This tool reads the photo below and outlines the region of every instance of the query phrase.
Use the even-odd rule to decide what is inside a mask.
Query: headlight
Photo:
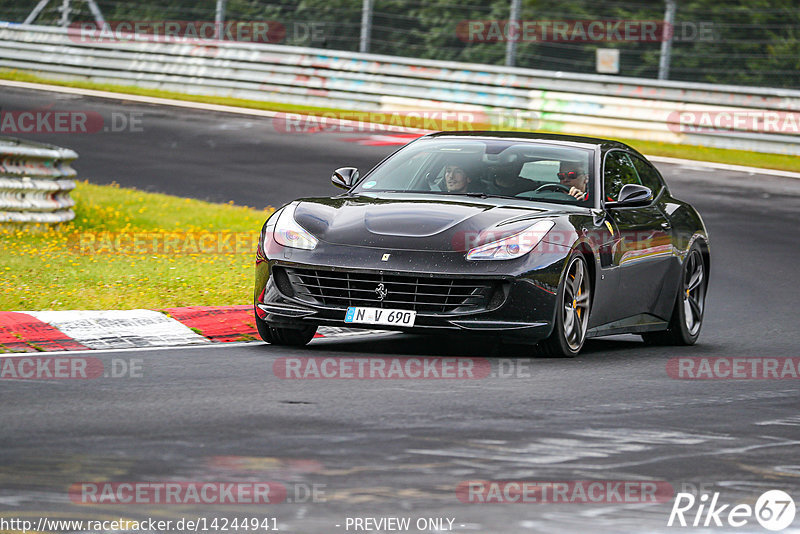
[[[280,244],[287,247],[310,250],[313,250],[319,241],[310,233],[299,225],[294,219],[294,215],[296,204],[291,204],[283,208],[276,222],[273,233],[274,239]]]
[[[496,241],[471,249],[466,255],[467,260],[505,260],[518,258],[530,252],[556,224],[551,220],[541,220],[522,231],[518,233],[500,240]]]
[[[267,240],[273,236],[276,222],[283,210],[283,208],[279,208],[270,215],[262,228],[259,238],[259,246],[262,254],[266,259],[267,253]]]

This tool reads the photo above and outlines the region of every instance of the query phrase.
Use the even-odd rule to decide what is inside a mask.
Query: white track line
[[[6,358],[10,358],[52,356],[69,357],[76,356],[98,356],[111,353],[117,353],[176,350],[241,347],[257,344],[266,344],[261,341],[251,341],[247,342],[221,343],[214,343],[190,345],[155,347],[141,347],[112,349],[90,350],[70,351],[26,352],[4,353],[0,354],[0,359]]]
[[[142,352],[151,351],[218,348],[242,347],[268,344],[259,339],[254,341],[236,342],[212,342],[199,344],[183,345],[138,347],[106,349],[96,349],[72,351],[20,352],[0,353],[0,358],[55,356],[67,357],[84,355],[95,356],[110,353]],[[337,341],[356,341],[360,339],[373,339],[403,334],[398,331],[367,331],[342,334],[323,334],[323,337],[312,339],[311,344],[322,344]]]
[[[659,156],[645,155],[650,161],[655,162],[695,167],[746,173],[751,174],[757,174],[798,179],[800,179],[800,173],[794,172],[753,167],[711,162],[707,162],[699,160],[690,160]]]
[[[277,116],[280,112],[204,103],[131,94],[61,86],[6,80],[0,80],[0,85],[68,94],[136,102],[159,105],[164,105],[211,111],[216,111],[254,116],[273,117]]]
[[[280,112],[258,109],[205,103],[113,92],[16,81],[0,80],[0,85],[22,88],[109,99],[129,101],[157,105],[162,105],[209,111],[232,113],[242,115],[272,118],[289,114],[300,118],[309,116],[294,112]],[[408,128],[391,125],[381,125],[384,130],[405,133],[429,133],[432,131],[413,128]],[[326,118],[326,123],[352,127],[360,127],[364,123],[353,120]]]
[[[8,80],[0,80],[0,86],[5,86],[111,99],[202,110],[272,118],[287,113],[255,109],[187,101],[122,93],[16,81]],[[759,174],[800,179],[800,173],[794,172],[694,160],[648,155],[647,158],[653,161],[663,163],[692,166],[754,174]],[[429,133],[433,131],[411,128],[405,128],[387,125],[387,130],[408,133]],[[351,121],[345,120],[335,121],[325,119],[330,122],[336,122],[345,126],[359,125],[358,121]],[[303,116],[303,115],[290,112],[294,115]]]

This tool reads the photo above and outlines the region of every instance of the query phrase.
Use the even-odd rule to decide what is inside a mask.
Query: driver
[[[586,191],[588,183],[588,174],[585,165],[579,162],[562,161],[560,164],[560,170],[557,174],[559,180],[562,185],[569,188],[568,194],[579,200],[585,200],[589,197]]]
[[[473,186],[480,185],[481,167],[482,169],[480,156],[473,154],[460,154],[458,155],[452,155],[446,160],[442,178],[444,183],[444,187],[448,193],[464,194],[471,191]]]
[[[444,170],[444,178],[447,191],[451,193],[466,193],[470,184],[472,183],[472,179],[468,174],[468,170],[456,164],[448,164]]]

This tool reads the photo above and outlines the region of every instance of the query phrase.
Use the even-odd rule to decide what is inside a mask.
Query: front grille
[[[437,277],[323,270],[316,269],[275,268],[277,278],[282,278],[283,273],[277,275],[279,269],[285,272],[294,298],[307,303],[337,308],[356,306],[412,310],[422,313],[465,313],[479,311],[498,304],[498,297],[502,296],[499,281],[490,279],[466,279],[441,276]],[[378,290],[381,283],[385,294],[381,301]]]

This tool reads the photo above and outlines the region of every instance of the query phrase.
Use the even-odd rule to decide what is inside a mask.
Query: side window
[[[653,191],[653,195],[657,196],[660,191],[665,185],[658,171],[643,159],[636,156],[631,156],[635,167],[642,182],[642,184],[649,188]]]
[[[604,166],[604,194],[606,200],[616,200],[623,185],[630,184],[637,184],[641,185],[636,169],[626,153],[618,150],[614,150],[607,153]]]

